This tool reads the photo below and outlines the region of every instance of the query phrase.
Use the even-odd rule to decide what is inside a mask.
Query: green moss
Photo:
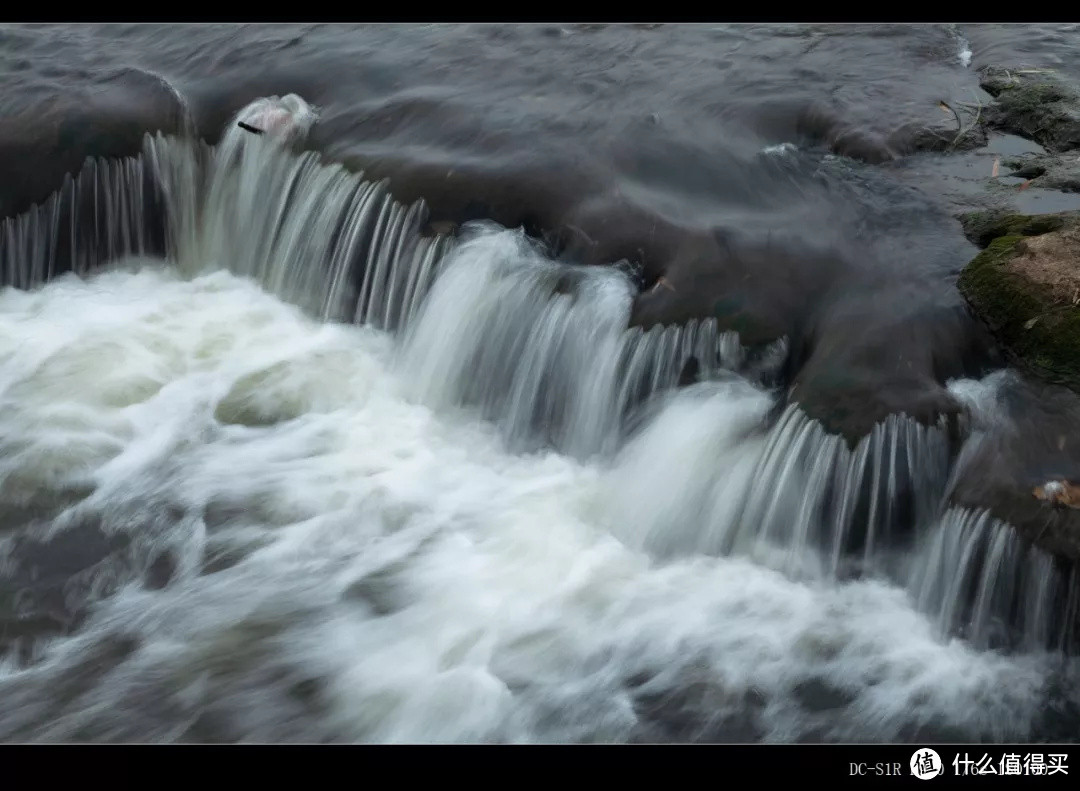
[[[996,238],[966,267],[959,280],[960,290],[1017,362],[1047,380],[1080,388],[1080,307],[1061,307],[1045,289],[1010,271],[1007,265],[1016,253],[1016,245],[1023,237],[1017,234]]]
[[[1023,112],[1032,112],[1041,108],[1046,104],[1059,102],[1070,98],[1069,94],[1060,86],[1047,82],[1042,82],[1018,83],[1004,83],[997,97],[999,104],[1010,111]]]
[[[1064,217],[1057,215],[1043,215],[1033,216],[986,211],[967,213],[960,218],[966,236],[975,244],[984,248],[996,238],[1010,236],[1035,236],[1057,230],[1064,226]]]
[[[987,110],[986,116],[988,125],[1027,137],[1053,150],[1068,150],[1080,142],[1077,138],[1079,123],[1074,108],[1078,99],[1073,93],[1062,86],[1048,81],[1022,81],[1005,77],[984,81],[983,88],[996,96],[996,103]]]

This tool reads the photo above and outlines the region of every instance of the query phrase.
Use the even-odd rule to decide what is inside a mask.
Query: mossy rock
[[[1049,71],[1012,71],[1000,69],[986,69],[980,81],[981,87],[997,99],[983,114],[989,126],[1013,133],[1035,141],[1052,151],[1066,151],[1080,146],[1080,99],[1074,90],[1057,81]]]
[[[965,297],[999,340],[1010,357],[1021,367],[1046,380],[1080,390],[1080,305],[1073,304],[1068,297],[1062,298],[1063,282],[1060,278],[1052,283],[1047,279],[1045,261],[1038,265],[1028,264],[1026,256],[1029,238],[1015,232],[995,239],[962,271],[958,285]],[[1072,257],[1061,260],[1060,264],[1065,270],[1062,277],[1080,279],[1080,264]]]
[[[1070,215],[1042,215],[1032,216],[990,211],[981,211],[964,214],[960,218],[965,234],[971,242],[984,249],[994,239],[1005,236],[1036,236],[1061,229]]]

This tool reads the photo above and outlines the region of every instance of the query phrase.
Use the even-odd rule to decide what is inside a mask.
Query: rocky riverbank
[[[1080,212],[1018,213],[998,203],[992,208],[959,215],[966,237],[981,250],[960,274],[957,285],[975,313],[995,337],[1008,360],[1025,376],[1012,382],[1000,395],[1002,421],[983,426],[979,479],[960,480],[953,497],[962,504],[987,506],[1035,544],[1068,561],[1080,560],[1080,500],[1075,496],[1080,475],[1080,411],[1075,393],[1080,393]],[[1030,188],[1080,193],[1080,96],[1048,71],[988,69],[983,75],[981,86],[996,99],[984,112],[986,126],[1033,140],[1046,150],[1002,159],[1004,184],[1020,193]]]

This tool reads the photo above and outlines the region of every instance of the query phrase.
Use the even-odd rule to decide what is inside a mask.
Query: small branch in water
[[[947,103],[944,100],[939,101],[939,106],[943,108],[952,112],[956,120],[957,124],[957,128],[958,132],[962,129],[962,123],[958,113],[957,114],[956,110]]]
[[[950,147],[950,150],[954,149],[959,142],[966,133],[971,131],[977,127],[981,118],[981,114],[983,107],[982,103],[976,95],[974,97],[978,103],[978,107],[976,115],[973,121],[966,129],[960,128]],[[959,115],[953,110],[958,122],[958,127],[960,123]]]
[[[246,131],[256,134],[260,135],[264,134],[264,130],[258,128],[247,124],[243,121],[238,122],[238,126]]]

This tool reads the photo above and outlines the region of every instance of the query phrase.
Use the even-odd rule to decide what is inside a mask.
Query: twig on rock
[[[960,130],[950,146],[950,150],[953,150],[965,134],[977,127],[981,118],[981,114],[983,107],[982,103],[977,96],[973,97],[978,101],[976,116],[970,125],[965,129]],[[958,124],[959,122],[959,116],[957,115]]]

